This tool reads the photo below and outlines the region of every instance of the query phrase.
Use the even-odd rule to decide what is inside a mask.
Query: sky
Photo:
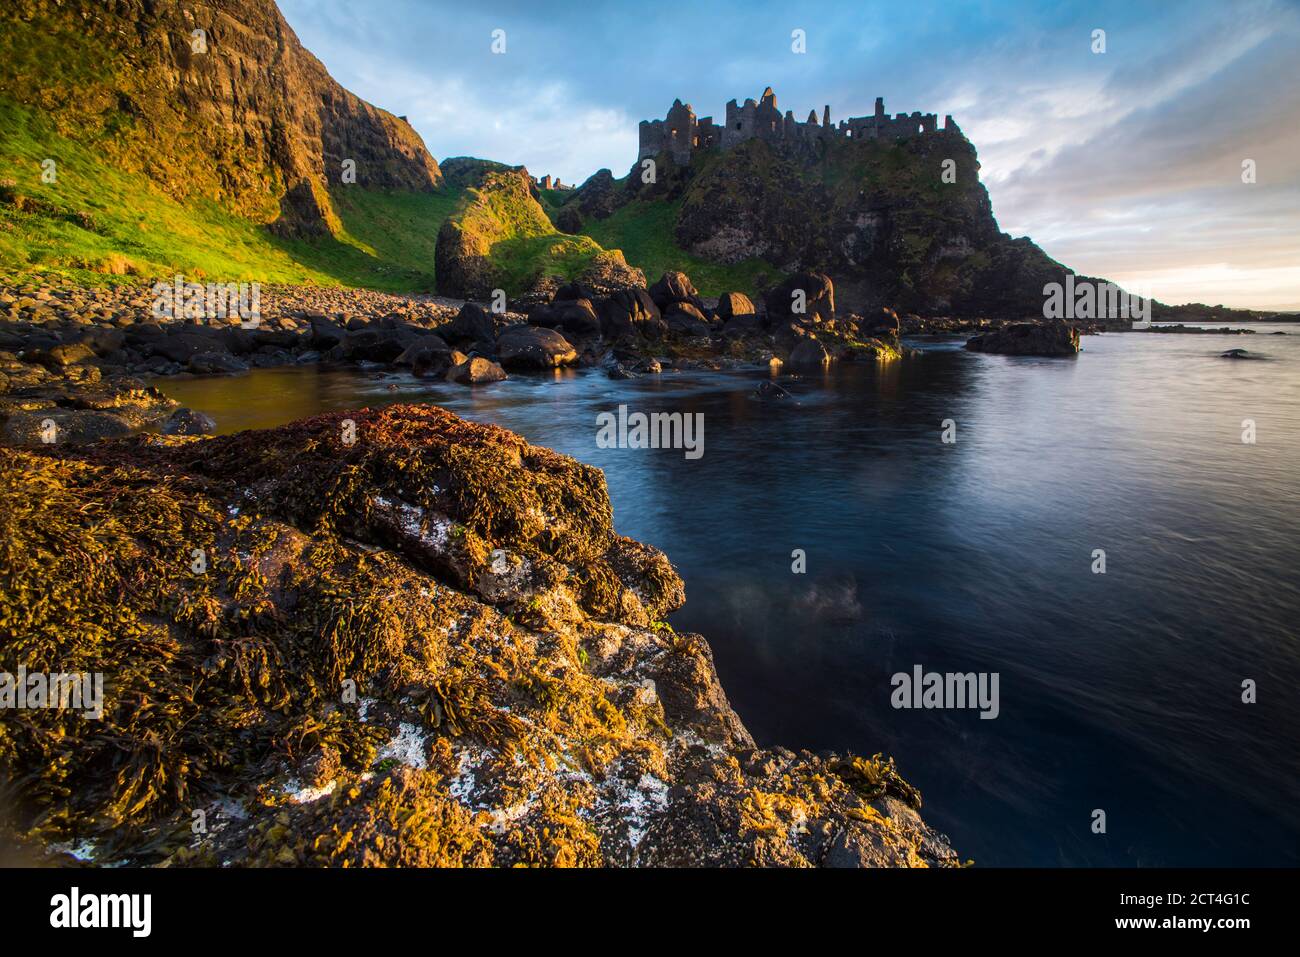
[[[478,155],[577,183],[604,166],[622,177],[636,160],[638,121],[663,117],[676,97],[693,105],[697,116],[723,117],[727,100],[757,98],[768,85],[800,121],[829,103],[833,120],[870,114],[879,95],[888,112],[950,113],[978,150],[982,176],[1002,230],[1034,239],[1049,255],[1084,274],[1104,277],[1169,303],[1196,301],[1247,308],[1300,309],[1300,0],[1133,0],[1089,3],[932,0],[818,3],[753,0],[536,0],[530,3],[428,0],[280,0],[280,8],[300,39],[344,86],[376,105],[408,118],[435,157]],[[804,30],[805,53],[792,50],[794,30]],[[1254,161],[1255,183],[1242,182],[1245,161]],[[497,30],[504,31],[504,53],[492,52]],[[1104,30],[1105,52],[1094,52],[1096,30]]]

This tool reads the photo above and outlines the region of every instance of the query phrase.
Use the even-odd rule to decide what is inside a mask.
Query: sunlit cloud
[[[699,116],[721,116],[727,99],[756,97],[767,84],[799,118],[830,103],[834,118],[869,113],[878,94],[891,112],[918,110],[953,115],[979,150],[982,176],[1003,230],[1032,237],[1054,258],[1086,274],[1169,289],[1168,301],[1198,300],[1264,308],[1300,303],[1300,283],[1288,265],[1300,262],[1300,76],[1294,65],[1300,42],[1300,8],[1284,0],[1193,0],[1180,4],[963,4],[926,0],[907,5],[759,0],[643,5],[605,2],[500,3],[488,9],[442,0],[281,0],[288,21],[340,82],[364,98],[409,119],[436,157],[476,154],[578,183],[603,166],[622,176],[635,161],[638,120],[662,116],[676,96],[693,104]],[[490,54],[490,33],[504,28],[509,44],[506,55]],[[808,54],[790,52],[790,31],[806,30]],[[1107,30],[1107,52],[1091,53],[1092,29]],[[1256,161],[1259,182],[1241,183],[1241,162]]]

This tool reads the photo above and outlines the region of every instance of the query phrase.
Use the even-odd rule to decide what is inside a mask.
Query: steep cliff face
[[[328,189],[342,182],[345,161],[354,161],[357,186],[427,191],[440,185],[440,169],[408,123],[367,103],[339,86],[316,58],[306,51],[271,0],[217,0],[183,4],[174,0],[111,0],[107,3],[10,0],[0,13],[0,33],[7,34],[0,63],[0,96],[48,114],[63,135],[108,154],[123,168],[145,173],[177,199],[207,198],[236,214],[269,224],[282,235],[309,236],[339,231]]]
[[[727,150],[697,152],[689,166],[677,165],[667,153],[656,158],[656,183],[644,184],[639,164],[616,190],[599,174],[583,185],[556,215],[556,222],[570,229],[585,228],[634,200],[677,204],[672,236],[684,252],[712,263],[736,264],[760,258],[784,272],[817,271],[833,276],[838,294],[849,308],[865,310],[888,306],[924,314],[1024,317],[1041,315],[1043,283],[1060,280],[1067,271],[1027,239],[1013,239],[998,228],[987,193],[980,180],[976,148],[957,130],[904,140],[828,140],[785,148],[754,139]]]

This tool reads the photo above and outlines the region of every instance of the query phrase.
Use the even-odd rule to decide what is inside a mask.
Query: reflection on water
[[[596,371],[526,378],[474,389],[344,371],[264,370],[239,379],[162,380],[163,390],[216,418],[224,431],[276,424],[312,413],[399,401],[429,401],[504,427],[606,470],[619,532],[663,547],[686,579],[688,602],[672,623],[708,637],[731,700],[761,744],[892,753],[925,796],[927,818],[950,834],[961,853],[985,864],[1156,865],[1299,864],[1300,658],[1296,633],[1300,605],[1300,336],[1146,336],[1088,337],[1077,361],[966,354],[956,342],[926,342],[927,355],[882,369],[844,365],[821,376],[785,381],[794,397],[765,403],[751,397],[759,374],[673,374],[615,383]],[[981,721],[975,711],[893,710],[890,676],[918,664],[935,671],[998,671],[1001,716]],[[596,448],[596,415],[625,403],[634,411],[703,412],[706,454],[692,462],[679,451]],[[1220,351],[1242,347],[1271,357],[1257,362],[1219,359]],[[940,443],[941,421],[957,422],[957,444]],[[1258,683],[1259,703],[1240,702],[1245,678]],[[1107,812],[1108,834],[1089,831],[1096,807]],[[807,574],[791,573],[793,549],[807,552]],[[1240,441],[1244,419],[1255,420],[1257,444]],[[1106,574],[1092,574],[1094,549],[1106,551]]]

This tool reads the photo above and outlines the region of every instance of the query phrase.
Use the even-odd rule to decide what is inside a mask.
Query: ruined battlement
[[[805,122],[797,122],[791,110],[781,115],[774,92],[768,86],[758,101],[747,99],[742,106],[734,99],[726,104],[725,124],[716,125],[712,117],[697,118],[691,106],[676,99],[664,120],[642,121],[639,125],[639,145],[638,160],[667,151],[679,165],[688,165],[695,151],[716,148],[728,149],[741,142],[756,138],[775,143],[809,143],[833,137],[843,139],[903,139],[939,132],[961,132],[950,115],[945,116],[943,128],[939,128],[937,114],[916,112],[891,116],[885,112],[883,98],[876,97],[874,113],[869,116],[847,118],[832,126],[829,105],[825,106],[821,120],[814,109]]]
[[[536,187],[541,190],[572,190],[574,187],[568,184],[563,184],[558,177],[553,177],[548,174],[541,177],[534,178],[533,182]]]

